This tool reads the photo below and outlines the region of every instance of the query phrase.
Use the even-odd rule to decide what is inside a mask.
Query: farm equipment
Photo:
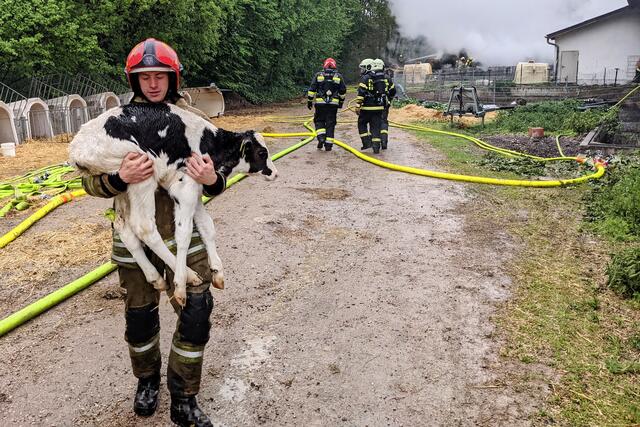
[[[482,124],[484,127],[484,119],[486,111],[484,110],[483,105],[479,102],[475,86],[467,87],[461,86],[452,88],[446,111],[442,114],[446,117],[450,115],[452,123],[455,115],[462,116],[469,114],[482,119]]]
[[[222,91],[213,83],[209,86],[205,87],[195,87],[183,89],[183,95],[192,106],[204,112],[209,117],[218,117],[224,114],[225,108],[225,103]]]

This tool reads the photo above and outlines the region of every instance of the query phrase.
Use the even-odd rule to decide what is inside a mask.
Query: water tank
[[[415,84],[424,84],[426,80],[427,76],[432,74],[432,67],[430,63],[425,63],[421,64],[410,64],[404,65],[404,70],[403,68],[405,83],[406,85]]]
[[[525,62],[518,63],[515,72],[514,83],[519,84],[534,84],[547,83],[549,80],[549,64],[545,63],[538,63],[531,61]]]

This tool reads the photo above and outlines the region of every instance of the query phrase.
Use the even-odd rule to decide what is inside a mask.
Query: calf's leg
[[[168,248],[164,242],[155,224],[155,191],[157,187],[157,182],[151,179],[138,183],[129,185],[127,193],[130,204],[130,210],[128,222],[135,235],[141,240],[170,268],[176,272],[176,257]],[[185,269],[186,281],[195,286],[203,282],[193,270],[187,268],[185,263]]]
[[[195,210],[194,219],[197,228],[201,236],[207,251],[210,266],[212,273],[212,283],[215,288],[222,289],[224,288],[224,276],[222,268],[222,264],[216,250],[215,239],[215,229],[213,221],[211,217],[206,211],[204,207],[201,203],[198,203]]]
[[[179,179],[175,180],[167,190],[175,202],[175,209],[174,213],[175,225],[175,237],[177,249],[174,273],[175,292],[174,293],[176,300],[182,307],[186,304],[187,263],[187,256],[193,228],[193,218],[196,210],[196,206],[201,203],[200,200],[202,190],[202,186],[186,175]]]
[[[167,286],[164,279],[147,257],[143,249],[141,242],[136,236],[131,228],[125,218],[129,216],[130,212],[129,205],[126,194],[117,196],[114,203],[116,211],[118,214],[114,222],[114,228],[120,237],[126,248],[131,254],[142,271],[148,283],[151,283],[155,289],[162,290],[166,290]]]

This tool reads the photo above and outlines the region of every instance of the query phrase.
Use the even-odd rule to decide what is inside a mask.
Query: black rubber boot
[[[323,142],[319,140],[317,145],[317,149],[321,150],[322,149],[324,144]]]
[[[332,149],[332,145],[334,144],[330,143],[325,143],[324,146],[326,151],[331,151]]]
[[[372,144],[371,139],[371,137],[362,137],[362,145],[361,150],[365,150],[371,148]]]
[[[387,141],[383,139],[381,143],[381,148],[382,150],[386,150],[388,145]]]
[[[378,154],[380,151],[380,143],[378,142],[374,142],[373,145],[373,152],[374,154]]]
[[[190,427],[211,427],[213,426],[209,418],[198,406],[195,396],[187,397],[180,397],[172,396],[171,400],[170,415],[171,421],[172,421],[179,426]]]
[[[134,411],[137,415],[145,417],[153,415],[157,408],[158,404],[158,398],[160,382],[160,374],[151,377],[139,379],[137,389],[134,400]]]

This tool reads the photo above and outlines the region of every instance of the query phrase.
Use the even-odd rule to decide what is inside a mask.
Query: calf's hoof
[[[175,291],[173,295],[174,298],[179,305],[184,308],[186,304],[187,297],[186,292],[186,288],[187,287],[183,286],[176,285]]]
[[[187,278],[186,282],[191,286],[198,286],[203,283],[203,281],[201,277],[194,271],[188,268],[187,273]]]
[[[219,289],[224,289],[224,276],[222,271],[215,269],[211,269],[212,275],[212,284],[214,288]]]
[[[168,288],[166,281],[162,278],[161,277],[156,280],[152,281],[151,283],[155,289],[160,290],[160,291],[167,290]]]

